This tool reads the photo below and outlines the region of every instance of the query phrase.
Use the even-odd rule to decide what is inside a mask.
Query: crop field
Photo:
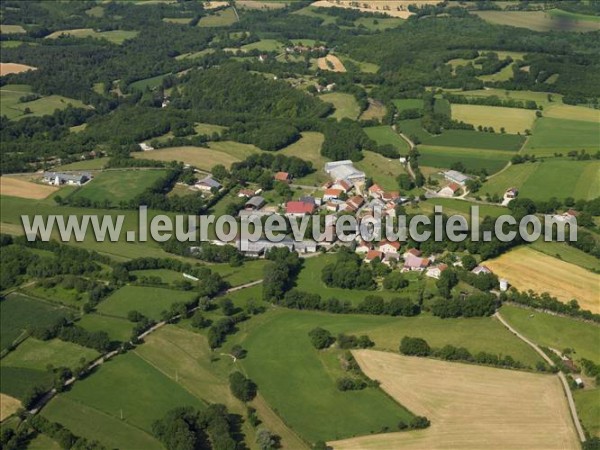
[[[572,161],[556,159],[551,159],[540,164],[521,186],[520,196],[537,200],[542,200],[554,197],[561,198],[572,197],[578,199],[592,199],[600,196],[600,161]]]
[[[20,25],[13,25],[4,24],[0,25],[0,34],[22,34],[26,33],[26,30]]]
[[[503,305],[500,310],[503,318],[515,329],[528,338],[541,345],[561,351],[567,348],[573,349],[572,357],[576,360],[583,358],[600,363],[600,349],[598,345],[600,338],[600,325],[575,319],[555,315],[511,305]]]
[[[402,154],[408,153],[409,149],[408,143],[393,130],[390,126],[383,125],[381,126],[366,127],[364,130],[368,137],[374,140],[379,145],[392,145]]]
[[[557,258],[569,263],[577,265],[588,270],[600,272],[600,259],[596,258],[592,255],[569,245],[565,243],[553,242],[547,242],[540,240],[530,244],[530,247],[538,251]]]
[[[254,9],[279,9],[284,8],[288,3],[289,5],[289,0],[262,0],[264,1],[256,0],[237,0],[236,5],[241,8]]]
[[[520,149],[525,139],[524,136],[510,134],[490,133],[466,130],[445,130],[442,134],[429,137],[423,140],[423,144],[434,146],[463,147],[470,148],[475,148],[485,150],[494,150],[517,151]]]
[[[545,108],[543,112],[544,117],[567,120],[592,122],[600,125],[600,110],[581,106],[577,106],[553,103],[551,106]]]
[[[573,392],[574,399],[580,420],[587,431],[593,436],[600,437],[600,388],[577,390]]]
[[[32,182],[23,177],[7,176],[2,176],[0,179],[0,190],[4,196],[5,195],[39,200],[47,197],[60,189],[57,187]]]
[[[324,70],[336,72],[346,72],[344,65],[340,59],[334,55],[330,54],[325,57],[318,58],[317,63],[319,69]]]
[[[4,85],[0,90],[0,114],[5,115],[10,119],[33,116],[39,116],[51,114],[57,109],[64,109],[71,105],[75,107],[86,107],[81,101],[57,95],[53,95],[22,103],[19,98],[32,93],[30,85]],[[25,114],[25,108],[29,108],[31,114]]]
[[[525,101],[530,100],[535,101],[538,105],[542,105],[545,113],[549,107],[562,106],[562,95],[554,93],[530,91],[515,91],[493,88],[486,88],[486,89],[463,91],[459,90],[457,91],[449,90],[455,95],[462,95],[469,98],[485,98],[493,96],[496,96],[503,100],[511,99]],[[499,54],[502,52],[496,52]]]
[[[577,299],[582,309],[587,309],[596,313],[600,313],[600,304],[598,300],[600,296],[600,275],[592,273],[575,265],[554,258],[526,247],[522,247],[504,254],[498,258],[484,262],[488,267],[500,277],[507,279],[511,285],[520,290],[532,290],[539,293],[546,292],[564,302]]]
[[[181,406],[192,406],[201,408],[205,405],[169,376],[133,352],[129,352],[101,365],[94,375],[74,384],[73,388],[63,396],[67,399],[90,407],[115,418],[119,418],[122,410],[124,423],[132,425],[150,433],[152,422],[162,417],[165,411]],[[133,381],[138,388],[131,389]]]
[[[489,194],[491,195],[496,194],[502,197],[505,191],[509,188],[513,187],[520,188],[525,182],[538,168],[540,163],[528,163],[524,164],[512,165],[504,171],[495,175],[487,180],[479,191],[481,195]]]
[[[94,202],[100,202],[108,200],[116,204],[120,201],[127,201],[132,199],[150,187],[159,179],[166,174],[164,170],[130,170],[122,171],[107,171],[96,174],[92,180],[87,183],[72,195],[73,198],[86,198]]]
[[[24,368],[44,371],[49,363],[56,367],[68,367],[74,369],[80,364],[80,360],[91,361],[100,355],[97,351],[57,339],[46,341],[41,341],[33,338],[29,338],[22,343],[17,348],[2,359],[2,365],[8,367]]]
[[[536,111],[516,108],[494,107],[492,106],[455,104],[451,106],[452,112],[452,118],[456,120],[471,124],[475,126],[493,127],[497,133],[503,128],[506,132],[511,134],[522,133],[527,129],[531,130],[536,119],[535,112]]]
[[[600,30],[600,23],[591,16],[587,16],[592,20],[580,20],[587,17],[579,14],[576,20],[567,14],[554,13],[552,10],[550,12],[542,11],[475,11],[477,15],[488,22],[501,25],[506,25],[534,30],[543,32],[547,31],[586,32]]]
[[[579,444],[559,379],[551,375],[543,375],[412,357],[369,350],[352,351],[360,366],[369,377],[379,380],[383,389],[396,400],[404,404],[417,414],[427,416],[431,421],[431,426],[423,431],[390,433],[330,443],[337,449],[379,449],[383,448],[436,449],[448,448],[477,449],[535,448],[554,449],[577,448]]]
[[[353,9],[358,11],[376,13],[382,13],[395,18],[407,19],[412,13],[407,10],[407,3],[403,0],[373,0],[361,2],[356,2],[348,0],[330,1],[332,0],[318,0],[311,4],[312,7],[320,7],[324,8],[331,7],[346,8]],[[438,3],[438,0],[414,0],[410,3],[420,7],[426,5],[434,5]],[[387,9],[383,9],[384,5]]]
[[[363,111],[359,118],[361,120],[369,120],[374,119],[381,120],[385,115],[388,109],[383,104],[377,101],[369,101],[369,105],[365,111]]]
[[[0,393],[0,422],[5,420],[8,417],[15,413],[21,406],[21,402],[17,399],[5,394]]]
[[[199,22],[197,26],[202,27],[221,27],[230,26],[238,20],[236,14],[232,8],[228,8],[223,10],[220,10],[210,15],[202,17]]]
[[[20,294],[11,294],[0,302],[0,351],[6,348],[27,330],[33,327],[38,327],[50,325],[58,318],[64,315],[60,308]]]
[[[99,313],[113,316],[126,318],[129,311],[136,310],[150,318],[156,320],[160,319],[160,315],[163,310],[168,310],[173,303],[178,302],[185,302],[191,300],[194,296],[194,292],[179,291],[161,288],[133,286],[124,286],[106,299],[101,302],[97,308]]]
[[[45,370],[39,370],[15,367],[11,367],[1,364],[0,367],[0,392],[11,396],[20,400],[23,400],[34,386],[42,386],[49,389],[52,385],[53,379],[53,374]]]
[[[419,145],[418,150],[420,154],[419,161],[420,165],[439,168],[449,168],[455,163],[460,162],[468,169],[475,170],[486,169],[490,174],[498,171],[507,165],[514,153],[506,151],[495,151],[472,148],[437,146],[429,145]]]
[[[124,318],[107,316],[93,313],[89,313],[84,315],[77,323],[78,326],[90,332],[105,331],[109,335],[110,339],[123,342],[129,341],[132,335],[133,323]]]
[[[363,171],[369,176],[373,178],[382,188],[387,190],[398,191],[399,188],[396,180],[397,176],[406,172],[404,166],[396,159],[391,159],[370,151],[365,151],[363,159],[355,164],[356,167]]]
[[[321,100],[328,103],[333,103],[335,110],[331,117],[333,117],[339,120],[343,118],[348,118],[355,120],[360,113],[360,109],[353,95],[345,93],[330,93],[319,96]]]
[[[125,40],[134,38],[138,35],[139,31],[117,30],[99,32],[89,28],[85,28],[83,29],[78,29],[62,30],[56,31],[45,37],[48,39],[56,39],[61,37],[61,35],[66,35],[71,37],[80,38],[92,37],[100,39],[105,39],[113,43],[118,45],[122,44]]]
[[[600,135],[598,132],[598,124],[584,121],[579,121],[563,120],[551,118],[542,118],[537,120],[536,124],[533,130],[533,135],[528,139],[523,151],[527,153],[538,155],[552,155],[556,152],[565,153],[572,150],[580,150],[584,149],[589,153],[594,153],[600,144]]]
[[[13,63],[0,63],[0,76],[12,74],[16,74],[24,72],[31,70],[38,70],[35,67],[23,64]]]

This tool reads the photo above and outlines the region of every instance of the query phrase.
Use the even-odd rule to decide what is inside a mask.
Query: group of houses
[[[66,185],[81,186],[85,184],[93,178],[91,174],[87,172],[81,173],[73,173],[51,172],[44,172],[43,177],[43,181],[51,185],[59,186]]]

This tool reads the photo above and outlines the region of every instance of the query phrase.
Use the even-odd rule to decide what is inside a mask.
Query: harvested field
[[[26,30],[20,25],[11,25],[4,24],[0,25],[0,34],[22,34],[26,33]]]
[[[0,194],[5,195],[23,198],[40,200],[46,198],[59,189],[58,187],[42,184],[34,183],[22,177],[6,176],[2,176],[0,179]]]
[[[369,350],[353,351],[354,356],[366,375],[381,382],[381,388],[416,414],[428,417],[432,423],[430,428],[418,431],[381,434],[344,440],[330,443],[336,449],[385,449],[392,448],[415,449],[483,449],[529,448],[544,449],[578,449],[579,444],[560,382],[556,376],[536,374],[419,358]]]
[[[204,9],[208,10],[213,9],[219,8],[221,7],[228,6],[229,2],[225,1],[205,1],[203,4]]]
[[[0,422],[5,420],[8,417],[15,413],[21,406],[21,402],[17,399],[5,394],[0,393]]]
[[[367,109],[361,114],[360,119],[363,120],[368,120],[375,119],[380,120],[385,116],[386,112],[386,107],[380,102],[376,100],[369,99],[369,105]]]
[[[526,290],[531,289],[537,293],[547,292],[566,303],[572,299],[577,299],[582,309],[587,309],[595,313],[600,313],[600,276],[575,265],[557,259],[526,247],[521,247],[492,260],[486,261],[485,265],[500,277],[506,278],[510,284],[520,290]]]
[[[515,134],[522,133],[527,129],[531,130],[536,119],[535,111],[523,109],[488,106],[479,105],[453,104],[451,108],[453,119],[474,125],[474,126],[493,127],[496,132],[500,132],[503,127],[507,133]]]
[[[544,109],[544,116],[551,118],[581,121],[600,123],[600,111],[596,109],[578,106],[562,104],[552,104],[551,106]]]
[[[376,12],[385,14],[393,17],[406,19],[413,14],[408,9],[408,4],[420,6],[440,4],[439,0],[416,0],[407,2],[406,0],[375,0],[358,2],[347,0],[319,0],[310,5],[314,7],[333,7],[354,9],[359,11],[372,13]],[[360,6],[355,6],[355,4],[360,4]]]
[[[0,63],[0,76],[3,76],[11,74],[16,74],[24,72],[31,70],[38,70],[35,67],[23,64],[13,63]]]
[[[280,9],[286,7],[289,2],[285,1],[272,1],[244,0],[237,0],[236,4],[239,8],[254,9]],[[228,3],[226,2],[218,2],[221,3]]]
[[[180,161],[197,167],[201,169],[210,170],[214,165],[221,164],[228,168],[232,163],[241,160],[228,154],[218,151],[212,151],[203,147],[183,146],[185,147],[174,147],[148,152],[139,152],[133,154],[134,158],[154,160],[165,161]]]
[[[319,69],[337,72],[346,72],[346,69],[340,59],[336,56],[331,54],[324,57],[317,59]]]

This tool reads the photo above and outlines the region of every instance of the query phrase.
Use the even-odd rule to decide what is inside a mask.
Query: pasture
[[[600,272],[600,260],[592,255],[569,245],[565,243],[555,242],[546,242],[540,240],[530,244],[530,247],[538,251],[557,258],[569,263],[577,265],[588,270]]]
[[[362,130],[364,130],[368,137],[374,140],[379,145],[391,145],[397,149],[402,154],[407,154],[410,149],[408,143],[393,130],[390,126],[384,125],[380,126],[366,127]]]
[[[337,56],[342,62],[345,68],[350,71],[350,67],[354,65],[360,72],[369,73],[376,73],[379,69],[379,65],[369,62],[356,60],[349,57],[345,55],[337,54]],[[357,19],[357,23],[360,19]]]
[[[21,406],[21,402],[17,399],[5,394],[0,393],[0,422],[4,421],[8,417],[15,413]]]
[[[241,50],[246,51],[258,50],[266,52],[281,51],[284,46],[281,42],[274,39],[261,39],[259,41],[244,45],[241,48]]]
[[[361,112],[357,102],[353,95],[345,93],[329,93],[320,96],[320,99],[325,102],[333,104],[335,110],[331,116],[339,120],[343,118],[348,118],[355,120]]]
[[[363,171],[385,190],[398,191],[399,187],[396,180],[397,176],[407,172],[398,159],[391,159],[370,151],[365,151],[363,159],[355,164],[356,167]]]
[[[236,5],[241,8],[252,9],[280,9],[284,7],[289,4],[289,0],[237,0]]]
[[[215,50],[211,48],[208,48],[203,50],[195,52],[181,54],[175,57],[176,60],[189,59],[193,59],[198,58],[204,56],[208,54],[214,53]]]
[[[3,76],[11,74],[16,74],[32,70],[38,70],[35,67],[23,64],[13,63],[0,63],[0,76]]]
[[[327,0],[318,0],[311,4],[312,7],[317,7],[326,8],[330,7],[347,8],[363,12],[380,13],[396,18],[406,19],[413,14],[407,9],[407,3],[403,0],[373,0],[362,2],[356,2],[348,0],[331,1]],[[410,3],[420,7],[426,5],[434,5],[440,2],[437,0],[414,0]],[[386,9],[383,8],[385,5]]]
[[[593,436],[600,437],[600,388],[593,389],[577,390],[573,392],[574,399],[580,420],[587,431]]]
[[[397,99],[392,101],[399,113],[405,110],[412,109],[423,109],[423,99]]]
[[[581,106],[576,106],[564,104],[553,103],[544,109],[543,113],[545,117],[556,119],[591,122],[598,124],[600,121],[600,110]]]
[[[41,327],[50,325],[57,319],[65,315],[62,308],[19,294],[10,294],[0,302],[0,350],[4,350],[18,338],[25,335],[26,331],[34,327]]]
[[[99,39],[104,39],[118,45],[122,44],[126,40],[135,38],[138,35],[139,31],[121,30],[115,30],[99,32],[90,28],[84,28],[82,29],[58,30],[46,36],[45,39],[57,39],[66,36],[76,38],[84,38],[91,37]]]
[[[107,162],[108,162],[108,158],[104,157],[100,157],[98,158],[90,159],[78,161],[59,166],[55,169],[60,171],[64,170],[71,171],[81,171],[98,170],[103,169]]]
[[[537,169],[540,163],[523,163],[525,164],[512,165],[504,171],[488,178],[483,184],[482,188],[478,191],[482,195],[488,194],[490,195],[497,194],[501,198],[506,190],[512,187],[520,188],[525,182]]]
[[[48,341],[41,341],[33,338],[29,338],[22,343],[17,348],[2,359],[2,365],[6,367],[11,367],[31,369],[44,371],[50,363],[55,367],[67,367],[74,370],[80,363],[81,358],[87,362],[91,361],[100,355],[97,351],[57,339],[53,339]]]
[[[442,134],[428,137],[422,141],[425,145],[437,146],[458,147],[475,148],[485,150],[493,150],[518,151],[525,140],[524,136],[510,134],[490,133],[467,130],[445,130]]]
[[[598,132],[598,124],[585,121],[566,120],[544,117],[537,120],[536,124],[533,130],[533,135],[528,139],[526,144],[523,149],[523,152],[541,156],[546,155],[552,155],[556,152],[565,153],[572,150],[585,150],[589,153],[594,153],[598,148],[600,144],[600,135]]]
[[[363,111],[359,118],[361,120],[370,120],[374,119],[379,120],[383,119],[387,112],[387,107],[380,102],[375,100],[369,99],[369,105],[365,111]]]
[[[556,376],[536,374],[406,356],[369,350],[355,350],[353,354],[364,372],[370,377],[379,380],[384,391],[419,415],[423,415],[431,419],[431,426],[423,431],[380,434],[330,443],[337,449],[379,449],[383,448],[432,449],[452,448],[471,449],[541,448],[550,449],[578,448],[579,444],[560,382]]]
[[[60,189],[57,187],[44,184],[34,183],[26,179],[26,177],[6,176],[0,176],[0,190],[3,195],[40,200],[45,198]]]
[[[163,79],[172,74],[167,73],[148,78],[135,81],[129,85],[130,88],[142,91],[149,89],[151,90],[161,86]]]
[[[219,274],[233,286],[237,286],[241,285],[262,279],[264,275],[264,268],[267,262],[266,260],[253,260],[244,262],[242,266],[233,267],[228,264],[212,264],[208,266],[212,271]]]
[[[513,154],[512,152],[504,151],[494,151],[471,148],[424,145],[419,145],[418,150],[420,154],[419,161],[419,165],[446,169],[458,162],[462,163],[467,169],[474,170],[478,170],[485,169],[489,174],[494,173],[506,166]]]
[[[422,212],[433,213],[435,204],[443,207],[443,212],[447,215],[462,215],[469,219],[471,215],[471,206],[479,206],[479,216],[482,218],[486,216],[494,217],[494,218],[507,213],[507,209],[501,206],[481,204],[482,205],[475,204],[471,202],[454,198],[433,198],[420,203],[419,207]]]
[[[536,111],[516,108],[511,108],[477,105],[453,104],[451,107],[453,119],[474,125],[474,126],[493,127],[498,133],[503,127],[507,133],[515,134],[522,133],[527,129],[531,130],[536,119],[535,112]]]
[[[536,31],[544,32],[549,31],[572,32],[583,32],[596,31],[600,30],[600,22],[589,16],[591,20],[580,20],[587,17],[579,14],[576,19],[567,14],[556,13],[551,10],[549,11],[477,11],[474,13],[484,20],[491,23],[501,25],[505,25],[522,28],[527,28]]]
[[[143,192],[150,187],[158,180],[165,175],[166,171],[160,170],[112,170],[96,174],[92,180],[87,183],[73,194],[71,198],[86,198],[93,202],[100,202],[109,201],[115,204],[121,201],[127,201],[132,199]]]
[[[57,95],[53,95],[26,102],[21,102],[21,98],[33,93],[29,85],[22,85],[11,84],[0,87],[0,114],[5,115],[10,119],[33,116],[41,116],[51,114],[57,109],[61,110],[66,108],[70,105],[76,107],[86,107],[81,101]],[[29,108],[29,113],[25,114],[27,108]]]
[[[194,292],[188,291],[179,291],[162,288],[131,286],[128,285],[121,288],[100,303],[97,309],[100,314],[119,317],[126,318],[129,311],[136,310],[148,317],[155,320],[160,320],[162,310],[169,310],[172,304],[178,302],[186,302],[194,299]]]
[[[323,134],[318,132],[303,132],[300,139],[292,144],[278,151],[277,153],[289,156],[294,156],[313,163],[314,168],[317,170],[322,170],[327,159],[321,155],[320,151],[324,140]]]
[[[93,313],[89,313],[82,316],[82,317],[77,323],[78,326],[90,332],[105,331],[112,340],[123,342],[129,341],[132,335],[133,323],[124,318],[107,316]]]
[[[583,358],[600,363],[600,349],[598,345],[600,341],[600,325],[575,319],[555,315],[511,305],[506,304],[501,307],[500,312],[505,320],[514,328],[522,334],[537,344],[555,349],[561,352],[567,348],[574,349],[572,357],[576,360]]]
[[[238,20],[235,11],[231,8],[225,8],[227,9],[220,10],[212,14],[202,17],[196,26],[203,27],[223,27],[230,26]]]
[[[33,387],[38,386],[42,386],[48,390],[52,385],[53,379],[53,374],[45,370],[30,369],[26,368],[12,367],[0,364],[0,392],[21,400],[25,398]]]
[[[340,59],[334,55],[330,54],[325,57],[318,58],[317,62],[319,70],[323,70],[337,72],[346,72],[346,68]]]
[[[539,293],[547,292],[551,295],[557,297],[560,301],[567,302],[576,298],[582,309],[586,309],[596,313],[600,313],[600,304],[598,300],[600,296],[600,275],[592,273],[582,268],[546,255],[526,247],[521,247],[484,263],[497,275],[508,280],[510,284],[520,290],[532,290]]]

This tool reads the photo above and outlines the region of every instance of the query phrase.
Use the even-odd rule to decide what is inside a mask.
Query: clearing
[[[376,100],[369,99],[369,105],[367,109],[362,113],[359,119],[362,120],[369,120],[373,119],[382,120],[386,114],[387,110],[384,104]]]
[[[520,290],[532,290],[539,293],[547,292],[551,295],[557,297],[560,301],[567,302],[576,298],[582,309],[586,309],[596,313],[600,313],[600,275],[592,273],[575,265],[554,258],[526,247],[522,247],[504,254],[498,258],[484,262],[497,275],[508,280],[510,284]]]
[[[11,74],[16,74],[24,72],[31,70],[38,70],[35,67],[23,64],[13,63],[0,63],[0,76],[3,76]]]
[[[376,13],[380,13],[397,18],[406,19],[413,14],[408,9],[408,5],[413,5],[421,7],[427,5],[435,5],[441,2],[438,0],[412,0],[408,2],[405,0],[372,0],[359,2],[347,0],[320,0],[311,4],[312,7],[333,7],[354,9],[363,12]]]
[[[383,389],[396,400],[401,402],[416,414],[428,417],[432,421],[429,429],[412,432],[390,433],[345,440],[331,443],[337,449],[376,449],[387,448],[440,449],[444,448],[479,449],[533,448],[556,449],[579,449],[579,443],[559,378],[551,375],[543,375],[420,358],[369,350],[352,351],[360,366],[369,377],[380,381]]]
[[[549,31],[584,32],[600,30],[600,24],[594,16],[577,15],[577,20],[567,15],[556,14],[555,11],[561,10],[551,10],[549,11],[475,11],[474,13],[486,21],[496,24],[524,28],[542,32]],[[582,19],[588,18],[591,20],[579,20]]]
[[[105,39],[115,44],[120,45],[126,40],[135,38],[139,32],[137,31],[119,30],[115,30],[99,32],[90,28],[84,28],[82,29],[58,30],[45,37],[47,39],[56,39],[65,36],[77,38],[82,38],[91,37],[101,39]]]
[[[229,26],[238,21],[237,16],[233,8],[225,8],[227,9],[220,10],[212,14],[202,17],[196,26],[203,27],[222,27]]]
[[[4,24],[0,25],[0,34],[22,34],[26,33],[26,30],[20,25],[13,25]]]
[[[55,186],[40,184],[29,181],[23,177],[7,176],[0,176],[0,192],[4,195],[39,200],[44,199],[53,193],[59,190],[59,188]]]
[[[278,151],[277,153],[289,156],[294,156],[313,163],[314,168],[317,170],[321,170],[327,161],[320,153],[324,138],[323,134],[318,132],[303,132],[300,139],[294,143]]]
[[[493,127],[498,133],[503,127],[507,133],[515,134],[522,133],[527,129],[532,130],[536,118],[535,111],[524,109],[477,105],[457,104],[453,104],[451,108],[453,119],[474,125],[474,126]]]
[[[325,102],[332,103],[334,106],[335,110],[331,116],[339,120],[343,118],[348,118],[355,120],[361,112],[358,103],[353,95],[346,93],[329,93],[320,96],[320,99]]]
[[[322,70],[326,70],[336,72],[346,72],[346,69],[341,61],[337,56],[329,54],[326,57],[318,58],[317,62],[318,64],[318,68]]]

